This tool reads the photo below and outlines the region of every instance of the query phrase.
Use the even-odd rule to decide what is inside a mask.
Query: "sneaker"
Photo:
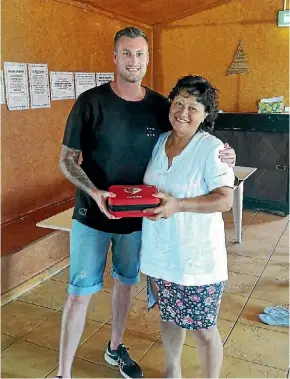
[[[121,344],[118,346],[117,350],[111,350],[109,341],[107,349],[104,356],[106,362],[114,366],[119,366],[119,370],[123,377],[128,378],[143,378],[143,373],[141,367],[133,360],[131,358],[128,352],[128,348]]]

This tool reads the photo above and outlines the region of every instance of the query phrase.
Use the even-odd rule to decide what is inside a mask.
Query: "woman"
[[[161,199],[161,205],[155,209],[155,216],[143,219],[141,258],[141,271],[148,276],[148,299],[150,307],[153,293],[154,302],[158,302],[161,318],[161,332],[166,358],[166,377],[177,378],[181,377],[181,369],[180,358],[187,328],[196,337],[200,363],[206,378],[219,377],[223,355],[223,346],[216,324],[224,284],[228,277],[224,227],[222,212],[230,210],[232,205],[234,177],[233,171],[226,163],[222,163],[218,157],[219,151],[224,145],[221,141],[203,130],[206,126],[212,126],[218,112],[217,89],[201,76],[185,76],[179,80],[168,97],[171,103],[169,117],[173,130],[161,135],[153,151],[143,183],[155,185],[160,191],[157,196]]]

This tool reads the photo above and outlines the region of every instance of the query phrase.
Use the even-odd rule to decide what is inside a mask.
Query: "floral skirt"
[[[160,316],[163,321],[172,322],[181,327],[192,330],[207,329],[215,325],[216,325],[219,310],[224,286],[225,282],[221,282],[213,284],[198,286],[185,286],[165,281],[161,279],[151,278],[155,283],[158,294],[158,303],[160,311]],[[147,277],[147,296],[149,309],[153,307],[156,303],[151,286],[151,282],[149,277]]]

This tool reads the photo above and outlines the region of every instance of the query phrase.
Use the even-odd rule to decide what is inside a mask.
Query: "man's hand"
[[[60,166],[61,170],[68,180],[72,183],[79,188],[84,191],[95,200],[101,212],[105,214],[109,219],[119,219],[113,216],[108,210],[106,200],[109,197],[113,197],[117,196],[113,193],[97,189],[80,166],[79,161],[81,153],[81,150],[78,150],[62,145],[62,148],[60,160]]]
[[[152,221],[156,221],[162,219],[160,218],[164,218],[166,219],[173,215],[175,213],[179,212],[180,210],[180,203],[182,200],[161,192],[159,192],[156,194],[152,196],[157,197],[161,199],[161,203],[160,204],[157,208],[152,209],[147,209],[143,210],[145,218],[147,213],[153,213],[156,215],[148,217],[147,218]]]
[[[107,199],[110,197],[114,197],[116,196],[114,193],[102,190],[96,189],[95,188],[92,192],[91,196],[96,202],[101,212],[105,214],[109,219],[118,219],[118,218],[112,215],[109,211],[107,205]]]
[[[236,156],[235,151],[232,147],[231,149],[230,145],[227,143],[224,144],[224,149],[220,150],[219,153],[219,157],[222,162],[227,163],[230,167],[234,167],[236,162]]]

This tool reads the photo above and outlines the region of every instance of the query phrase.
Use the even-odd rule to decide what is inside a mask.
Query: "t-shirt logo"
[[[133,194],[133,195],[140,192],[141,191],[143,190],[141,188],[133,187],[135,188],[126,187],[124,190],[126,193]]]
[[[155,133],[155,128],[153,127],[146,127],[147,131],[147,135],[148,137],[153,136],[157,135]]]
[[[79,208],[79,214],[83,216],[86,216],[87,212],[87,209],[85,208]]]

